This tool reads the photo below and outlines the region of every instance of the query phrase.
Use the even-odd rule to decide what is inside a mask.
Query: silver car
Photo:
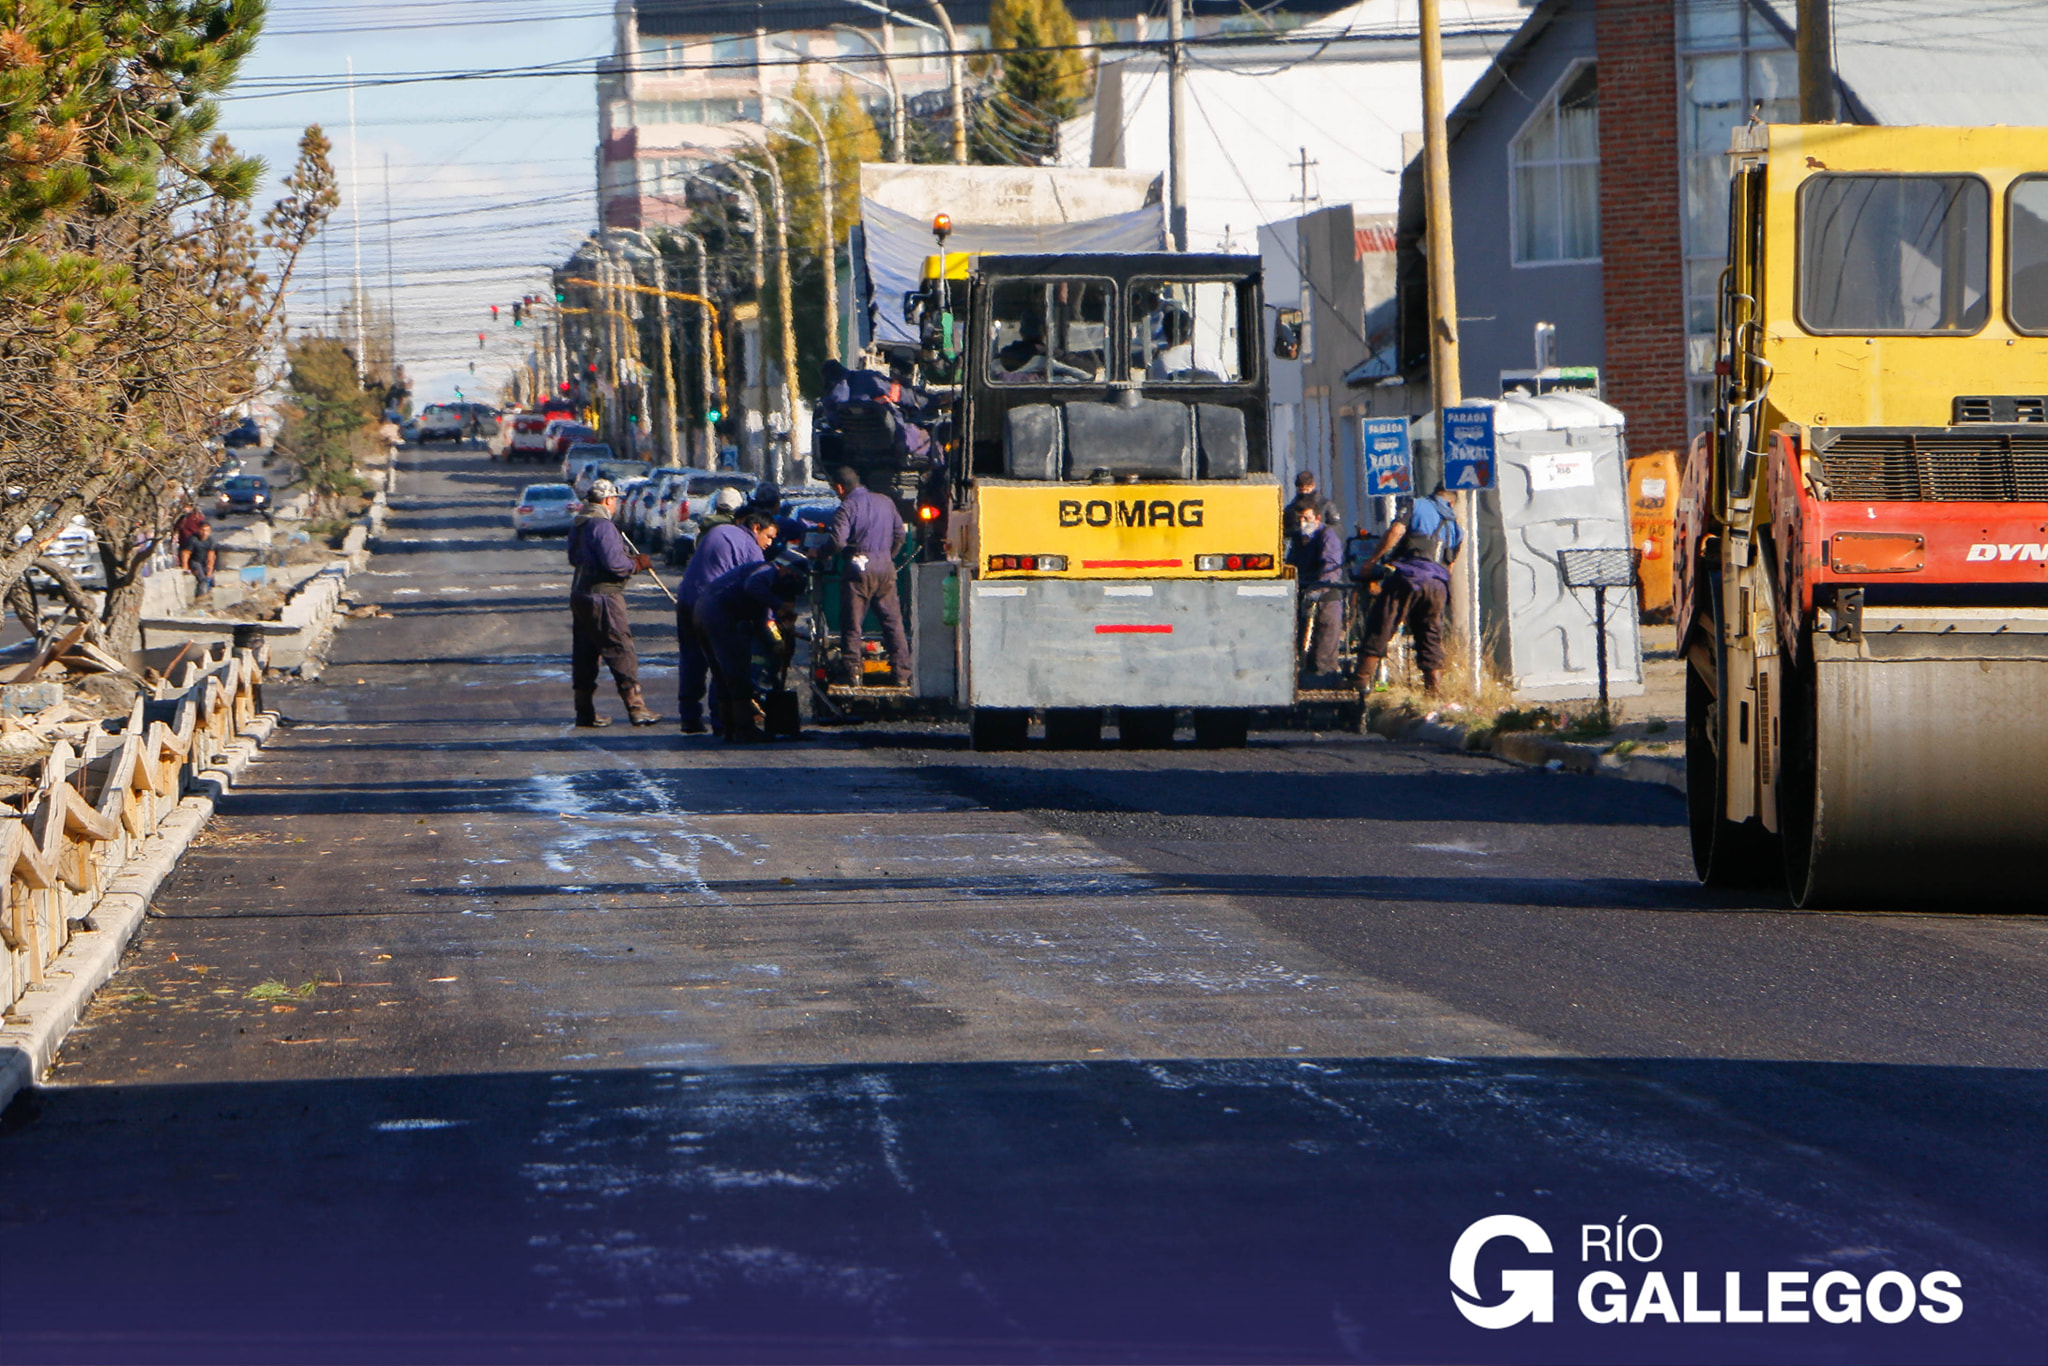
[[[566,534],[572,527],[581,502],[573,488],[560,482],[528,485],[522,492],[512,514],[512,524],[517,539],[525,541],[530,535],[553,534]]]

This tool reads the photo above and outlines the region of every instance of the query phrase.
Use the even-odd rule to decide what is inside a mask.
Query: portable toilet
[[[1630,550],[1633,541],[1623,414],[1584,392],[1554,392],[1538,396],[1517,395],[1494,401],[1497,489],[1480,496],[1482,626],[1496,672],[1523,698],[1539,701],[1591,698],[1598,694],[1595,590],[1567,586],[1559,551],[1577,549]],[[1636,589],[1623,585],[1605,589],[1609,694],[1616,697],[1639,696],[1644,690]]]

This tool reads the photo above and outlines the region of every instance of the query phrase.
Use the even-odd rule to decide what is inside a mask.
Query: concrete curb
[[[266,711],[229,745],[217,764],[198,770],[194,787],[158,825],[137,854],[122,867],[92,911],[94,929],[78,931],[48,969],[44,987],[26,994],[0,1027],[0,1112],[19,1092],[33,1086],[53,1064],[64,1040],[98,991],[117,969],[124,952],[141,928],[153,896],[212,815],[218,799],[227,792],[277,728],[278,714]]]
[[[1383,712],[1369,716],[1368,729],[1387,738],[1429,745],[1452,752],[1482,754],[1515,764],[1666,786],[1682,794],[1686,791],[1685,761],[1649,756],[1619,756],[1600,752],[1597,748],[1526,731],[1495,732],[1485,744],[1475,746],[1469,727],[1417,718],[1401,713]]]

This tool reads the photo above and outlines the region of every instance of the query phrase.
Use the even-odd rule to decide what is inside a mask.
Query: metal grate
[[[2040,396],[1972,395],[1955,397],[1952,401],[1952,422],[1960,424],[1971,423],[2048,423],[2048,398]]]
[[[1941,429],[1862,429],[1814,433],[1829,499],[1835,501],[2048,502],[2048,431]]]
[[[1635,584],[1637,551],[1633,548],[1599,548],[1595,549],[1565,549],[1558,552],[1561,575],[1565,586],[1572,588],[1630,588]]]

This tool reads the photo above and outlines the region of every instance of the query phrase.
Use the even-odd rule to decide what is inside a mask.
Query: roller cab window
[[[1811,334],[1941,335],[1974,333],[1984,326],[1988,313],[1990,191],[1982,180],[1972,176],[1862,174],[1826,174],[1808,179],[1799,190],[1798,304],[1800,325]]]
[[[1105,383],[1108,372],[1110,304],[1114,288],[1107,279],[1001,279],[992,287],[989,308],[988,379],[996,385],[1081,385]]]
[[[1242,382],[1249,369],[1244,356],[1237,284],[1231,281],[1137,280],[1131,283],[1129,315],[1132,321],[1128,378],[1153,383],[1217,384]]]
[[[2006,304],[2009,324],[2017,331],[2034,335],[2048,334],[2048,175],[2025,175],[2015,180],[2008,193]]]

